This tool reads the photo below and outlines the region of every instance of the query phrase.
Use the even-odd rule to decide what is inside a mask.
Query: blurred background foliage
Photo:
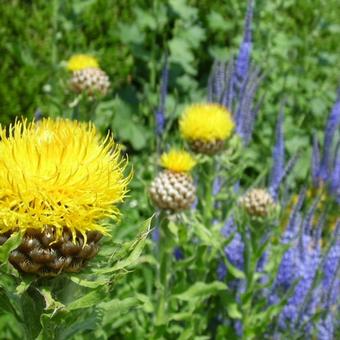
[[[0,51],[2,58],[0,69],[0,122],[6,124],[22,115],[32,118],[38,109],[45,116],[63,115],[71,101],[67,89],[65,62],[73,53],[88,53],[97,57],[103,69],[109,74],[112,84],[111,92],[96,108],[92,118],[102,130],[112,129],[120,141],[126,145],[131,153],[149,152],[155,150],[154,114],[159,98],[159,79],[165,53],[169,53],[170,67],[169,94],[167,100],[168,132],[176,129],[176,119],[187,102],[204,100],[208,75],[214,59],[228,60],[237,52],[242,36],[246,1],[178,0],[136,0],[118,1],[94,0],[58,0],[44,1],[8,0],[2,2],[0,16]],[[254,39],[253,61],[261,67],[266,77],[262,89],[265,99],[255,128],[253,153],[255,159],[265,152],[269,155],[273,139],[273,128],[281,99],[286,101],[286,114],[285,129],[288,152],[291,154],[310,145],[312,131],[322,131],[329,110],[334,100],[339,77],[340,53],[339,37],[340,31],[340,8],[337,0],[256,0],[253,31]],[[301,179],[305,178],[310,156],[306,153],[302,158],[298,174]]]

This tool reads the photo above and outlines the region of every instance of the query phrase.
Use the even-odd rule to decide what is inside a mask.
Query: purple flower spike
[[[227,238],[234,234],[233,238],[229,244],[225,247],[224,251],[227,258],[230,262],[231,264],[240,269],[242,269],[243,265],[243,257],[244,245],[241,236],[237,231],[237,229],[234,223],[234,217],[230,216],[226,222],[226,223],[222,230],[222,234]]]
[[[273,161],[273,165],[271,174],[269,190],[274,200],[277,200],[280,183],[284,175],[285,159],[285,149],[283,129],[283,122],[284,118],[283,103],[282,103],[277,122],[276,131],[276,142],[273,151],[272,155]]]
[[[260,105],[254,105],[255,96],[260,84],[263,80],[263,76],[258,68],[252,68],[249,72],[242,85],[238,93],[238,98],[237,107],[235,112],[236,132],[241,136],[244,141],[245,145],[246,145],[250,142],[253,128],[257,112],[259,111]]]
[[[324,273],[323,284],[324,291],[328,293],[328,295],[325,302],[327,307],[329,307],[336,304],[340,293],[340,279],[339,275],[340,267],[340,220],[338,220],[336,228],[334,234],[334,239],[335,237],[334,243],[331,247],[329,251],[326,255],[325,262],[323,270]]]
[[[318,323],[317,327],[318,331],[318,340],[334,340],[334,319],[332,315],[328,313],[325,319]]]
[[[239,83],[241,83],[247,77],[250,63],[250,58],[252,47],[252,36],[251,31],[253,15],[254,5],[254,0],[248,0],[247,12],[245,22],[244,35],[243,40],[240,46],[238,57],[236,61],[236,76]]]
[[[335,157],[333,169],[331,177],[330,190],[331,192],[335,197],[339,204],[340,202],[340,140],[336,147],[335,152]]]
[[[240,46],[236,60],[232,59],[229,63],[215,62],[208,82],[208,101],[218,103],[224,106],[232,113],[236,127],[236,131],[243,140],[246,146],[250,141],[256,117],[263,100],[255,101],[255,97],[260,84],[263,80],[263,76],[257,68],[252,66],[250,60],[252,48],[252,35],[251,30],[254,7],[254,0],[249,0],[248,3],[244,31],[244,36]]]
[[[328,118],[325,131],[323,150],[323,156],[321,162],[320,169],[320,173],[321,179],[325,181],[328,179],[329,175],[331,159],[331,153],[333,141],[334,136],[340,122],[340,89],[339,87],[336,101]]]

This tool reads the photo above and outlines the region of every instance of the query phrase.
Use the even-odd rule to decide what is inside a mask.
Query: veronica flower
[[[233,216],[230,216],[227,220],[222,230],[222,234],[225,238],[229,238],[232,235],[234,235],[232,239],[224,249],[225,256],[231,264],[239,269],[243,269],[244,258],[243,260],[244,245],[240,234],[237,230]],[[225,266],[222,261],[219,267],[217,272],[219,280],[223,280],[226,274],[227,274],[227,270]]]
[[[330,191],[334,196],[339,204],[340,204],[340,141],[339,141],[336,147],[335,152],[335,156],[334,163],[330,180]]]
[[[340,262],[340,220],[337,224],[334,234],[334,242],[329,251],[326,255],[323,269],[324,271],[324,275],[322,285],[325,292],[328,292],[327,298],[325,302],[326,306],[336,305],[338,298],[339,300],[340,286],[339,268]]]
[[[270,181],[269,190],[272,196],[275,200],[277,199],[278,191],[279,186],[284,174],[285,160],[285,147],[284,143],[283,124],[284,113],[283,112],[283,106],[281,108],[277,122],[276,131],[276,142],[273,151],[272,156],[273,160],[273,164]]]
[[[288,329],[292,332],[300,331],[311,336],[317,332],[319,339],[333,339],[336,319],[333,306],[337,306],[337,301],[340,291],[340,280],[339,276],[340,266],[340,241],[339,236],[340,222],[338,222],[332,245],[327,253],[323,252],[320,244],[321,232],[326,216],[324,212],[320,218],[315,229],[312,225],[319,198],[315,199],[311,207],[303,219],[301,220],[299,211],[303,203],[304,191],[299,196],[298,202],[292,211],[290,220],[282,239],[284,243],[289,242],[292,246],[283,256],[272,294],[268,300],[272,303],[278,303],[280,295],[288,290],[296,281],[297,284],[293,293],[284,307],[279,317],[279,325],[284,332]],[[320,311],[322,311],[322,320],[315,324],[312,318]],[[319,271],[323,272],[323,278],[320,284],[316,279]],[[296,230],[301,225],[300,230]]]
[[[285,328],[287,327],[294,328],[297,322],[305,321],[309,319],[312,313],[314,312],[318,302],[318,297],[315,290],[312,292],[312,296],[306,307],[305,300],[309,291],[312,287],[318,268],[320,261],[320,249],[311,235],[311,225],[318,201],[316,200],[308,212],[301,225],[302,227],[298,240],[294,234],[290,235],[292,246],[284,255],[277,278],[275,290],[282,288],[287,291],[295,281],[298,281],[293,294],[290,298],[280,314],[279,323],[281,327]],[[283,236],[286,238],[287,234]]]
[[[295,277],[296,269],[297,263],[296,265],[297,253],[296,244],[294,244],[284,254],[280,265],[276,280],[275,287],[283,287],[287,289],[292,283]],[[298,231],[300,227],[302,221],[299,212],[303,204],[305,197],[305,189],[300,192],[298,200],[291,213],[289,221],[281,240],[283,244],[288,244],[296,241],[298,235]]]
[[[248,77],[244,79],[243,85],[240,90],[238,96],[237,108],[235,111],[236,130],[243,140],[246,146],[250,142],[255,121],[258,112],[262,103],[262,99],[255,105],[255,96],[259,87],[259,86],[263,79],[263,76],[257,68],[252,68],[249,72]]]
[[[334,136],[340,122],[340,89],[339,87],[337,96],[336,101],[331,111],[326,124],[324,139],[323,151],[323,155],[320,166],[320,178],[326,181],[329,175],[329,170],[331,162],[331,153]]]
[[[340,122],[340,89],[339,87],[337,98],[328,118],[324,134],[324,142],[321,156],[319,151],[318,142],[314,136],[312,159],[312,177],[313,183],[317,188],[323,184],[326,184],[330,194],[334,196],[337,202],[340,204],[340,145],[340,140],[336,141],[335,139],[337,130],[339,130]]]
[[[254,0],[249,0],[248,2],[246,18],[245,17],[244,33],[243,40],[241,44],[236,62],[236,69],[235,76],[238,82],[241,83],[245,80],[248,75],[249,68],[250,64],[250,59],[252,48],[252,41],[251,36],[252,38],[251,30],[253,14],[254,6]]]
[[[208,100],[222,105],[232,112],[236,126],[236,131],[244,141],[245,144],[248,144],[251,138],[253,128],[256,117],[261,105],[262,101],[255,103],[255,95],[263,77],[257,68],[251,67],[250,63],[250,59],[252,47],[251,36],[251,30],[254,4],[253,0],[248,1],[247,13],[245,21],[244,36],[240,46],[239,52],[235,62],[233,58],[229,63],[215,62],[209,79],[208,88]]]
[[[325,319],[318,323],[317,327],[318,335],[318,340],[334,340],[334,317],[329,313],[328,313]]]

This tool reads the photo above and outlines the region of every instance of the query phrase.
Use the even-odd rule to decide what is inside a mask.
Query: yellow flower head
[[[181,150],[172,149],[168,152],[162,154],[161,159],[161,166],[171,171],[178,172],[188,172],[195,166],[196,162],[193,158],[188,152]]]
[[[129,179],[124,176],[125,160],[121,158],[119,149],[109,135],[102,140],[92,124],[60,119],[58,120],[45,119],[37,123],[28,123],[24,120],[18,121],[7,130],[0,126],[0,234],[14,229],[18,229],[24,232],[31,227],[42,231],[46,227],[51,226],[55,227],[57,239],[61,236],[64,227],[70,228],[74,240],[77,232],[81,233],[86,241],[86,231],[98,231],[106,234],[106,228],[101,224],[106,217],[119,217],[119,211],[115,205],[123,200],[127,192],[127,186]]]
[[[206,103],[204,104],[194,104],[187,107],[184,111],[179,123],[182,136],[187,140],[199,140],[206,141],[225,140],[231,135],[234,125],[230,112],[222,106],[217,104]]]
[[[96,58],[93,57],[88,55],[82,54],[76,54],[78,55],[74,55],[68,60],[66,68],[70,71],[77,71],[88,68],[99,68],[99,64]]]

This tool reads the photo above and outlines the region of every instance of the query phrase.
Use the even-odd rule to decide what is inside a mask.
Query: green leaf
[[[241,319],[242,317],[242,315],[238,308],[238,305],[235,303],[231,303],[227,305],[227,311],[229,316],[233,319]]]
[[[173,296],[177,299],[185,301],[189,301],[193,299],[200,298],[208,298],[208,297],[217,293],[224,290],[227,290],[227,286],[222,282],[218,281],[215,281],[211,283],[198,282],[193,285],[186,291],[180,294]]]
[[[125,259],[118,261],[114,266],[110,268],[106,268],[95,270],[94,271],[97,275],[100,274],[112,273],[113,272],[125,269],[137,263],[137,261],[141,255],[145,245],[147,237],[149,233],[152,219],[152,217],[145,221],[142,227],[139,235],[136,240],[129,245],[129,250],[130,252]]]
[[[125,24],[121,23],[118,25],[119,33],[119,37],[121,41],[125,44],[141,44],[144,42],[145,38],[145,33],[143,32],[135,25]]]
[[[178,64],[182,66],[185,71],[189,74],[193,75],[196,74],[196,70],[193,66],[194,61],[194,57],[189,44],[185,39],[177,38],[178,37],[174,38],[169,41],[170,57],[171,61]]]
[[[21,296],[21,302],[24,324],[26,334],[29,334],[29,338],[35,339],[41,331],[41,326],[40,319],[43,312],[44,306],[44,300],[42,296],[38,290],[34,289],[30,289]]]
[[[122,299],[113,299],[107,302],[100,303],[97,307],[102,310],[103,310],[104,314],[103,325],[110,325],[112,328],[112,324],[118,320],[122,321],[122,316],[128,313],[128,318],[131,318],[128,312],[132,309],[135,309],[141,305],[141,302],[137,298],[133,297]]]
[[[30,278],[23,277],[22,280],[22,282],[16,287],[16,291],[18,295],[21,295],[27,291],[27,290],[30,286],[32,282]]]
[[[98,289],[93,291],[89,293],[74,301],[67,305],[65,309],[68,311],[87,308],[97,305],[100,302],[104,300],[107,296],[108,289],[106,287],[102,287]]]
[[[70,279],[73,282],[81,286],[89,288],[94,288],[108,284],[109,280],[110,279],[98,279],[94,281],[84,280],[86,279],[81,279],[81,277],[75,276],[71,276]]]
[[[60,302],[55,300],[52,296],[52,293],[46,288],[41,288],[43,289],[39,290],[45,301],[45,310],[53,310],[53,312],[54,314],[57,310],[62,309],[65,307],[64,304],[60,303]]]
[[[207,16],[208,24],[211,30],[220,32],[224,32],[231,28],[233,25],[230,21],[226,20],[225,19],[221,14],[215,11],[211,11]]]
[[[244,273],[236,267],[231,264],[226,258],[225,260],[225,264],[227,268],[231,275],[238,279],[244,280],[246,277]]]
[[[22,236],[19,232],[15,232],[10,236],[2,246],[0,246],[0,262],[4,262],[3,263],[7,262],[9,256],[11,251],[17,248],[21,242]]]
[[[177,241],[178,239],[178,233],[179,229],[177,225],[177,224],[172,221],[169,221],[168,226],[168,228],[175,238]]]
[[[136,296],[139,301],[143,303],[143,308],[146,313],[152,313],[154,312],[154,308],[151,298],[144,294],[141,294],[137,293]]]
[[[11,301],[5,292],[1,288],[0,291],[0,311],[4,311],[7,313],[15,315],[17,318],[18,316],[18,315],[14,307],[13,306]]]
[[[77,334],[84,334],[84,331],[87,331],[96,329],[99,325],[98,319],[97,315],[91,315],[91,316],[79,322],[75,322],[68,327],[62,331],[59,338],[62,339],[74,339],[73,336]]]
[[[191,20],[195,17],[197,16],[198,9],[195,8],[188,5],[186,0],[170,0],[169,3],[173,10],[180,16],[186,20]]]
[[[197,222],[193,224],[193,228],[194,228],[196,234],[204,244],[213,247],[218,250],[221,249],[221,242],[224,239],[220,237],[220,233],[218,231],[218,235],[201,223]]]

